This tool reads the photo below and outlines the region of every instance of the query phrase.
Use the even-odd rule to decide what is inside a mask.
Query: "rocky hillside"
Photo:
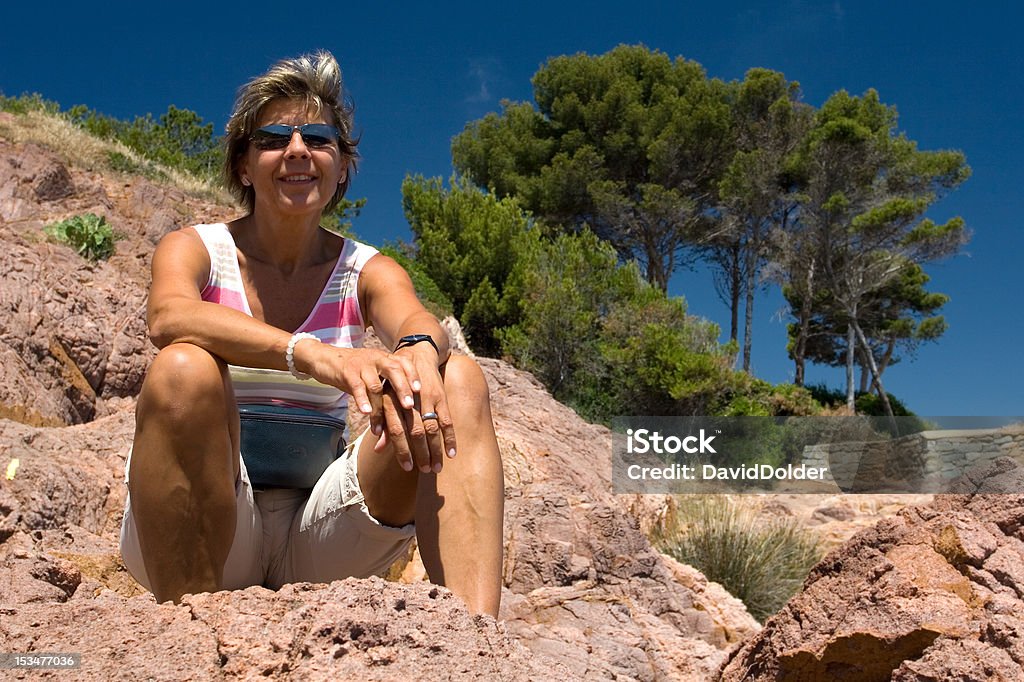
[[[133,428],[134,399],[153,351],[145,336],[144,304],[149,258],[158,238],[178,225],[229,218],[233,209],[142,178],[94,171],[59,149],[3,138],[5,113],[0,118],[0,442],[0,651],[82,653],[77,679],[232,679],[256,677],[314,679],[748,680],[1021,679],[1024,660],[1024,500],[1010,470],[996,468],[976,484],[1008,483],[999,495],[979,494],[974,487],[868,526],[908,501],[904,498],[779,496],[762,504],[765,515],[793,514],[824,530],[837,547],[808,577],[803,591],[761,629],[736,600],[696,571],[654,552],[642,531],[664,511],[666,498],[613,495],[610,484],[610,434],[554,401],[532,377],[496,360],[479,359],[489,381],[506,482],[505,565],[501,618],[472,617],[452,594],[423,581],[414,556],[397,581],[355,580],[190,596],[179,606],[159,605],[126,574],[116,551],[123,498],[122,471]],[[104,216],[123,236],[112,259],[94,265],[43,236],[43,225],[87,210]]]
[[[190,598],[182,606],[160,605],[139,590],[121,566],[115,549],[124,493],[122,470],[133,427],[134,398],[153,351],[145,335],[144,306],[148,259],[159,236],[179,225],[228,217],[233,211],[138,177],[104,175],[68,163],[59,153],[31,143],[0,141],[0,352],[5,380],[0,385],[0,467],[19,460],[11,479],[0,480],[0,649],[7,651],[71,651],[83,653],[82,676],[93,680],[126,675],[170,679],[293,674],[375,679],[421,678],[624,679],[709,679],[737,645],[759,628],[740,603],[695,571],[654,552],[630,511],[638,502],[610,494],[610,435],[551,399],[533,378],[496,360],[481,359],[491,387],[506,480],[505,586],[501,621],[471,617],[449,593],[423,582],[348,581],[331,585],[300,585],[275,593],[260,588]],[[123,236],[112,259],[94,265],[42,236],[44,224],[87,210],[104,216]]]

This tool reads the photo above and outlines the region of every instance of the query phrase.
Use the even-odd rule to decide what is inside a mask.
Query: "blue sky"
[[[363,159],[349,196],[369,198],[355,231],[370,242],[410,237],[400,206],[400,183],[406,172],[447,178],[451,173],[449,141],[469,121],[497,109],[500,99],[531,100],[530,77],[548,57],[579,52],[600,54],[621,43],[636,43],[700,62],[713,78],[740,79],[749,67],[770,67],[801,83],[804,100],[816,106],[841,87],[858,95],[871,86],[900,112],[900,127],[924,149],[955,148],[965,152],[974,177],[931,211],[936,220],[963,215],[974,235],[965,255],[928,268],[934,289],[953,297],[944,310],[950,329],[942,339],[886,373],[887,388],[922,415],[1024,415],[1024,363],[1017,349],[1024,332],[1021,217],[1024,149],[1024,49],[1020,42],[1024,13],[1010,3],[985,3],[968,8],[964,3],[816,2],[794,0],[774,3],[580,2],[290,4],[253,2],[220,6],[215,3],[72,3],[58,11],[18,2],[3,10],[8,28],[0,45],[0,91],[9,96],[33,90],[66,106],[80,103],[118,117],[164,112],[169,104],[193,110],[222,129],[238,86],[277,59],[324,47],[339,57],[356,107]],[[793,368],[785,353],[785,323],[780,296],[770,292],[758,298],[754,339],[754,372],[773,382],[791,380]],[[692,311],[728,327],[728,309],[715,297],[708,272],[676,276],[670,293],[686,296]],[[808,381],[841,385],[841,369],[812,368]]]

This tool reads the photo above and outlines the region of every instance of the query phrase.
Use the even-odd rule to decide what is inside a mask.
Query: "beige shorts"
[[[357,451],[365,432],[348,446],[343,456],[330,465],[311,491],[287,489],[253,490],[243,461],[240,468],[240,478],[236,483],[236,531],[223,573],[223,589],[238,589],[258,585],[274,589],[291,582],[327,582],[348,577],[365,577],[382,574],[405,552],[416,531],[412,524],[399,528],[384,526],[369,514],[357,477]],[[127,499],[120,537],[120,548],[125,565],[136,580],[146,588],[151,589],[143,561],[129,495]],[[126,462],[125,484],[128,479]]]

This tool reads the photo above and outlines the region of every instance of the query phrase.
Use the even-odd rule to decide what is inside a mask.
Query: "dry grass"
[[[804,529],[798,520],[787,518],[766,519],[759,516],[754,506],[720,495],[694,495],[677,498],[676,513],[668,518],[652,535],[652,541],[661,551],[684,563],[697,568],[710,580],[717,582],[745,604],[751,615],[762,622],[781,608],[800,588],[809,571],[823,555],[823,547],[816,533]]]
[[[35,110],[22,114],[0,114],[0,136],[15,143],[35,142],[61,155],[68,164],[91,171],[118,171],[110,165],[112,156],[119,155],[135,166],[151,170],[150,176],[154,182],[171,186],[197,198],[224,203],[233,203],[230,195],[220,186],[176,169],[168,168],[144,158],[136,152],[118,141],[98,138],[71,123],[61,116]]]

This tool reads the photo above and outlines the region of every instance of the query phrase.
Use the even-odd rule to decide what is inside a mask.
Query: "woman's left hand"
[[[400,349],[390,356],[406,366],[406,375],[419,377],[419,381],[413,384],[414,406],[403,407],[389,384],[384,391],[383,416],[371,418],[371,429],[379,438],[374,450],[381,452],[391,445],[400,466],[408,472],[416,468],[425,473],[442,471],[444,456],[454,457],[456,452],[456,439],[441,373],[437,365],[438,361],[437,351],[430,344],[420,343]]]

